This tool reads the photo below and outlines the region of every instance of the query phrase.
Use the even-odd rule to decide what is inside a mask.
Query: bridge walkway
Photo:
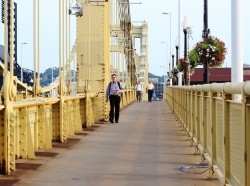
[[[88,136],[80,135],[75,137],[81,140],[66,150],[57,147],[53,148],[52,152],[59,152],[59,154],[49,160],[38,168],[27,173],[17,182],[13,185],[20,186],[60,186],[65,185],[78,186],[82,185],[95,186],[168,186],[187,186],[191,185],[214,186],[221,185],[216,178],[208,179],[209,173],[207,172],[200,174],[196,174],[205,171],[207,168],[195,169],[185,169],[180,172],[180,168],[186,165],[199,165],[201,158],[199,155],[194,155],[195,149],[190,143],[187,136],[175,119],[166,103],[162,101],[149,102],[143,101],[140,103],[135,103],[129,106],[122,111],[120,117],[120,123],[116,124],[99,124],[94,132],[88,132]],[[40,161],[38,160],[28,160],[31,161]],[[188,173],[182,171],[188,171]]]

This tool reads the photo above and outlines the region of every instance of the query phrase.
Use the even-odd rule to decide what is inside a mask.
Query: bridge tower
[[[136,54],[136,66],[138,78],[142,83],[144,88],[144,92],[148,84],[148,26],[147,22],[144,21],[141,25],[133,25],[132,28],[132,32],[133,44],[135,47],[135,39],[138,38],[140,39],[140,54]],[[147,95],[144,93],[143,95],[143,99],[146,99]]]
[[[104,1],[96,2],[98,1],[92,1],[80,0],[77,2],[85,4],[83,16],[77,18],[77,73],[77,83],[78,85],[77,90],[78,94],[90,92],[98,92],[99,96],[95,100],[93,103],[95,114],[95,121],[104,120],[107,116],[107,107],[105,101],[104,96],[108,82],[110,78],[110,45],[109,41],[110,37],[110,20],[109,16],[110,12],[110,2]]]

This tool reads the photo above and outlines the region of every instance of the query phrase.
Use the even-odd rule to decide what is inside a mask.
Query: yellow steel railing
[[[192,143],[196,146],[196,150],[200,151],[202,156],[211,166],[211,172],[214,172],[223,185],[250,185],[250,103],[250,82],[234,84],[230,83],[221,84],[215,83],[215,84],[191,86],[179,87],[166,87],[165,96],[167,102],[181,124],[192,140]]]
[[[86,127],[90,127],[101,118],[96,118],[97,116],[94,105],[100,98],[102,94],[93,93],[89,93],[81,96],[66,96],[54,98],[44,98],[40,97],[18,100],[10,103],[11,107],[8,108],[3,105],[0,105],[0,143],[2,144],[0,147],[0,170],[8,174],[15,172],[15,163],[16,159],[35,159],[35,151],[39,149],[51,149],[53,141],[64,143],[66,143],[68,138],[77,132],[81,131]],[[122,108],[135,101],[135,91],[132,89],[126,89],[122,95],[121,108]],[[7,128],[5,120],[7,121],[8,126]]]

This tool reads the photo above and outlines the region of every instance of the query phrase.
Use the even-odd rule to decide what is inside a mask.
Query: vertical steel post
[[[232,41],[231,48],[231,52],[232,50],[231,57],[232,64],[231,73],[231,81],[232,83],[236,83],[243,82],[243,64],[244,60],[243,55],[243,27],[244,21],[243,16],[244,10],[243,12],[244,6],[243,8],[244,4],[243,1],[241,1],[231,0],[231,43]]]
[[[178,49],[179,51],[179,46],[176,46],[176,67],[178,64],[178,51],[179,53]]]
[[[172,53],[172,65],[174,68],[174,55]],[[177,69],[177,66],[176,67]],[[174,83],[174,82],[173,81],[173,83]]]
[[[209,34],[208,23],[208,15],[207,0],[204,0],[204,11],[203,22],[204,24],[202,37],[204,38],[202,39],[206,39],[207,38]],[[205,60],[203,62],[204,73],[203,74],[203,84],[209,84],[209,62]]]
[[[172,53],[172,66],[174,67],[175,66],[174,63],[174,55]]]
[[[176,48],[176,66],[177,68],[179,58],[178,53],[179,55],[179,47],[177,44],[175,48]],[[176,79],[176,85],[180,84],[177,82],[179,82],[178,78],[181,78],[179,75],[181,73],[178,73]],[[178,76],[179,76],[180,77],[178,77]]]
[[[184,60],[187,64],[187,29],[183,29],[184,35]],[[187,85],[188,84],[187,79],[188,81],[187,73],[187,69],[185,69],[184,72],[184,84]]]

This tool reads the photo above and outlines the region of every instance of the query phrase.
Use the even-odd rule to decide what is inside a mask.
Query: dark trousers
[[[112,122],[114,119],[114,111],[115,113],[115,121],[118,121],[119,119],[120,103],[120,96],[115,95],[111,95],[109,96],[110,104],[110,112],[109,117]]]
[[[152,100],[152,98],[153,90],[148,90],[148,101],[151,102]]]
[[[142,95],[141,91],[137,91],[136,93],[137,101],[141,101],[141,97]]]

